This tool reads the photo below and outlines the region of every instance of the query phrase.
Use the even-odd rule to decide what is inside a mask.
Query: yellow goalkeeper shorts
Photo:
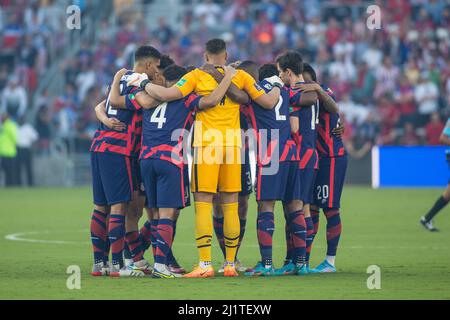
[[[229,147],[225,146],[207,146],[205,147],[195,147],[192,171],[191,186],[193,192],[205,192],[209,193],[226,192],[241,192],[241,148],[233,146]]]

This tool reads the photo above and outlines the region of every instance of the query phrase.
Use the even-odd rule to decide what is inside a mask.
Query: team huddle
[[[96,106],[95,111],[100,123],[92,142],[91,155],[94,207],[90,227],[94,261],[92,275],[119,277],[151,275],[156,278],[207,278],[216,275],[210,258],[214,230],[225,260],[218,272],[233,278],[243,272],[247,276],[303,275],[310,273],[335,272],[335,257],[341,233],[340,202],[347,164],[347,156],[342,142],[338,108],[330,88],[319,84],[314,70],[297,52],[289,51],[277,57],[275,62],[260,66],[250,60],[227,65],[226,43],[220,39],[211,39],[205,45],[205,64],[198,68],[177,66],[170,57],[149,46],[141,46],[136,50],[133,70],[120,69],[114,77],[106,100]],[[191,190],[194,198],[195,218],[195,241],[199,254],[199,263],[192,271],[186,272],[177,261],[172,250],[178,218],[182,209],[190,205]],[[246,228],[249,197],[254,190],[257,203],[257,231],[261,260],[252,268],[243,267],[237,256]],[[283,266],[275,270],[272,260],[275,201],[282,201],[285,220],[286,256]],[[327,257],[315,268],[309,268],[309,257],[318,228],[320,208],[324,212],[327,222]],[[254,150],[256,161],[256,174],[254,187],[250,162],[250,150]],[[144,253],[151,248],[153,256],[153,266],[144,257]],[[141,229],[138,224],[145,210],[147,220]]]

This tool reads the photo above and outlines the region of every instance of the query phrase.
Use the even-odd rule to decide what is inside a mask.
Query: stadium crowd
[[[296,49],[318,70],[320,79],[334,90],[346,123],[345,141],[350,154],[355,157],[363,157],[373,144],[436,145],[449,112],[450,92],[450,33],[450,8],[445,0],[408,0],[375,1],[382,10],[380,30],[369,30],[366,25],[368,2],[348,0],[322,1],[318,0],[210,1],[184,1],[181,27],[172,26],[164,17],[148,22],[140,9],[141,1],[124,1],[135,5],[129,10],[116,6],[115,19],[102,19],[96,29],[96,43],[83,42],[77,55],[59,58],[68,42],[64,33],[66,15],[60,0],[49,1],[1,0],[0,16],[0,113],[9,114],[10,118],[19,123],[33,105],[39,110],[35,119],[30,119],[38,135],[38,152],[48,152],[51,139],[77,140],[77,151],[86,151],[97,125],[93,107],[104,95],[104,91],[98,90],[98,83],[109,84],[117,68],[131,65],[132,54],[139,43],[149,43],[169,54],[181,65],[201,65],[204,41],[217,35],[228,41],[229,61],[252,59],[259,63],[270,61],[287,48]],[[54,61],[59,62],[65,79],[64,91],[55,93],[44,91],[32,101],[33,94],[46,70]],[[84,11],[86,1],[78,1]]]

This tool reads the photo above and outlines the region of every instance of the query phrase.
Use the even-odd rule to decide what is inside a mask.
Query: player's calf
[[[123,265],[123,252],[125,241],[125,215],[127,208],[127,203],[121,203],[111,206],[111,213],[109,221],[109,230],[108,234],[109,240],[111,244],[112,257],[111,262],[111,271],[110,276],[118,276],[118,273]]]
[[[109,208],[105,206],[98,206],[96,205],[91,217],[90,231],[91,235],[91,239],[93,251],[94,263],[93,268],[91,274],[94,276],[100,276],[104,275],[102,269],[105,261],[106,241],[107,243],[108,216]]]

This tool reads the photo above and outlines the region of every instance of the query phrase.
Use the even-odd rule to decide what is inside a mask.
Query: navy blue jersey
[[[242,144],[246,151],[248,152],[249,146],[248,136],[244,133],[248,132],[250,119],[249,112],[249,106],[247,105],[241,105],[240,108],[240,127],[244,135],[243,139],[242,140]]]
[[[113,109],[110,103],[110,95],[109,93],[106,103],[106,113],[108,118],[115,118],[127,125],[125,131],[117,131],[109,128],[100,122],[99,126],[94,135],[90,151],[93,152],[107,152],[116,153],[128,156],[137,157],[140,151],[142,127],[142,112],[136,101],[127,97],[126,104],[127,109]],[[134,72],[129,71],[120,79],[120,93],[122,96],[137,93],[139,89],[132,86],[127,86],[128,77]]]
[[[300,155],[300,167],[301,169],[313,167],[318,168],[318,155],[316,149],[317,132],[316,127],[318,124],[319,106],[317,102],[310,106],[302,107],[295,105],[291,105],[291,116],[299,117],[299,131],[294,134],[294,139],[296,143],[298,151]],[[295,96],[298,91],[290,89],[291,96]]]
[[[258,165],[266,165],[270,163],[274,152],[278,152],[279,161],[292,161],[296,160],[295,142],[291,139],[291,128],[289,118],[289,109],[292,101],[299,101],[300,93],[291,97],[289,89],[282,88],[279,100],[274,109],[266,109],[254,102],[252,102],[249,113],[251,125],[256,135],[258,152],[257,153],[257,161]],[[271,84],[264,80],[258,84],[267,92],[270,92],[273,88]],[[276,130],[276,135],[272,136],[271,130]]]
[[[160,104],[157,108],[143,110],[143,124],[142,143],[140,159],[156,158],[168,161],[178,166],[183,165],[183,146],[184,138],[186,138],[194,121],[194,114],[198,107],[201,97],[194,94],[190,94],[187,96],[178,100]]]
[[[331,157],[342,156],[346,154],[346,152],[341,138],[336,137],[331,131],[338,126],[340,119],[338,113],[331,113],[326,110],[320,101],[319,108],[319,123],[317,127],[317,148],[320,157]],[[322,85],[322,87],[334,100],[334,95],[332,91],[329,87]]]

